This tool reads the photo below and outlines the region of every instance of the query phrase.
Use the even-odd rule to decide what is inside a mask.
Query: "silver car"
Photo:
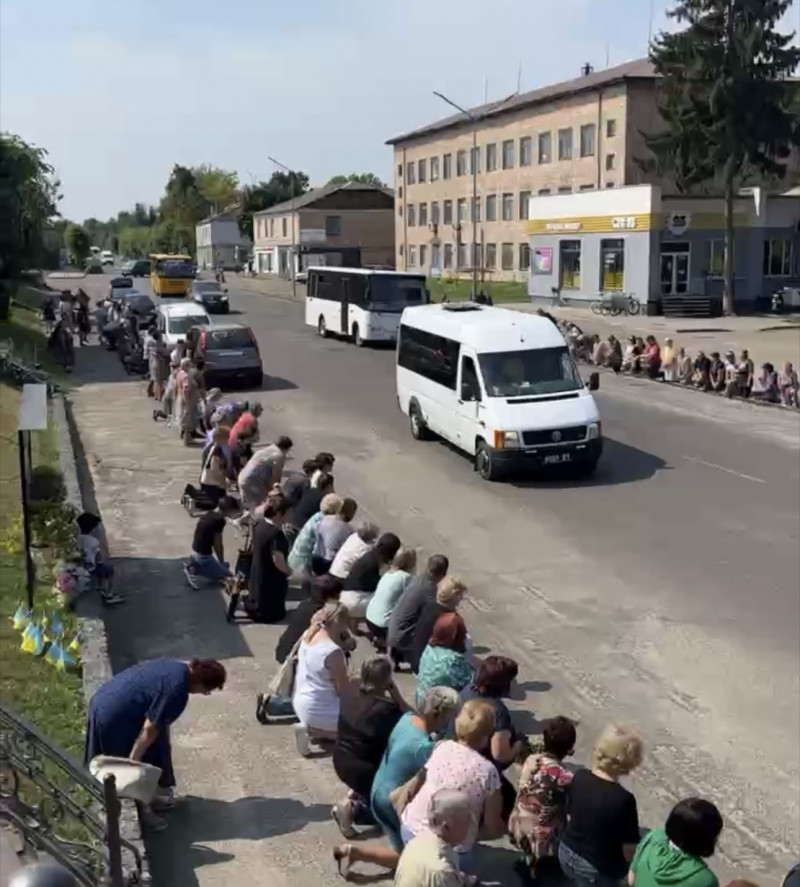
[[[198,350],[205,362],[205,378],[208,386],[237,381],[247,387],[260,387],[263,379],[263,367],[257,341],[251,329],[243,324],[231,323],[198,328],[199,337]]]

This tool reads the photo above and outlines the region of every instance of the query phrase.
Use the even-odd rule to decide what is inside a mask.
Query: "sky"
[[[0,127],[46,149],[62,183],[61,213],[70,219],[108,218],[138,202],[158,203],[173,164],[211,164],[237,172],[242,183],[268,178],[275,169],[267,155],[308,174],[315,185],[339,173],[374,172],[386,181],[392,180],[392,152],[385,140],[449,114],[450,109],[432,94],[436,89],[466,107],[505,97],[521,86],[523,91],[578,76],[585,61],[599,68],[646,56],[651,20],[653,33],[666,26],[665,10],[673,0],[651,0],[635,0],[223,0],[0,0]],[[800,31],[800,0],[794,0],[785,29]]]

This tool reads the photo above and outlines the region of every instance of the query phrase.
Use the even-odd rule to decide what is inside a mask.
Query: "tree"
[[[90,253],[91,240],[85,228],[75,223],[70,223],[65,230],[64,237],[66,249],[73,258],[78,266],[82,266]]]
[[[238,175],[234,172],[230,172],[208,165],[203,165],[193,170],[198,191],[214,212],[221,212],[237,200],[239,194]]]
[[[0,227],[0,280],[14,282],[25,268],[37,268],[49,250],[46,240],[46,232],[52,229],[51,221],[57,214],[57,204],[60,198],[59,185],[52,167],[46,160],[47,153],[42,149],[29,144],[16,135],[4,133],[0,135]]]
[[[338,175],[334,176],[329,180],[328,184],[344,184],[351,181],[374,186],[380,188],[387,187],[379,177],[372,173],[352,173],[347,175]]]
[[[721,179],[725,202],[724,312],[733,313],[734,245],[733,205],[737,190],[755,176],[783,179],[791,144],[800,145],[800,125],[797,113],[798,82],[788,79],[800,63],[800,49],[791,45],[794,34],[780,34],[775,27],[793,0],[680,0],[667,16],[687,26],[676,33],[661,32],[652,43],[650,57],[661,82],[657,107],[667,127],[645,139],[661,171],[672,170],[679,190]]]
[[[266,209],[306,193],[309,186],[309,177],[301,171],[294,171],[290,173],[282,171],[276,171],[267,182],[263,181],[253,185],[243,187],[241,194],[241,209],[239,217],[239,226],[241,233],[253,241],[253,213]]]

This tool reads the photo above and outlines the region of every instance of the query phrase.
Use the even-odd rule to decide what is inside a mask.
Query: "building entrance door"
[[[686,243],[670,243],[661,245],[660,260],[660,287],[661,295],[679,295],[686,294],[688,290],[690,253],[690,245]]]

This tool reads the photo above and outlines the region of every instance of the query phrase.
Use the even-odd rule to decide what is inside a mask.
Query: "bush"
[[[61,472],[53,467],[45,465],[39,465],[32,470],[28,488],[28,496],[32,505],[39,503],[62,503],[66,497],[66,489]]]

